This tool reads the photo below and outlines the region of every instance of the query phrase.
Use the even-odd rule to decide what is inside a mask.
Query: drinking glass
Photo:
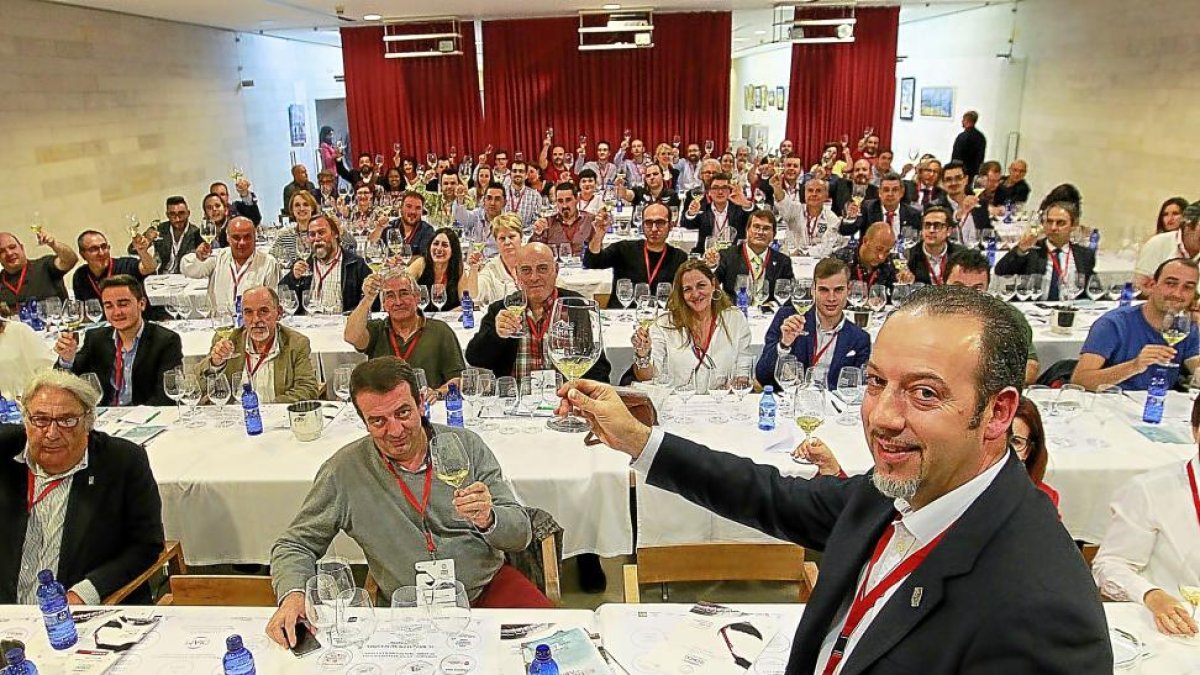
[[[335,371],[333,381],[335,394],[339,400],[345,403],[349,401],[350,395],[350,381],[354,366],[347,364],[338,367]]]
[[[210,403],[216,405],[218,426],[223,427],[230,425],[225,416],[225,408],[232,394],[232,390],[227,376],[223,373],[208,374],[205,378],[205,393]]]
[[[859,416],[855,414],[855,409],[862,405],[862,372],[856,367],[845,366],[839,371],[836,392],[838,397],[843,402],[845,409],[837,419],[838,424],[845,425],[853,425],[859,422]]]
[[[211,316],[213,307],[207,294],[201,294],[191,297],[192,305],[197,315],[206,320]]]
[[[633,301],[634,291],[632,282],[628,279],[617,279],[615,291],[617,299],[621,306],[622,310],[628,309],[629,305]],[[620,320],[625,321],[629,320],[623,313]]]
[[[886,305],[888,300],[887,293],[887,287],[882,284],[877,284],[870,287],[866,300],[866,304],[871,311],[876,312],[881,311]]]
[[[420,304],[419,306],[423,309],[429,305],[430,301],[430,292],[428,286],[421,285],[419,288]]]
[[[513,315],[520,321],[518,329],[513,333],[513,337],[523,337],[526,333],[526,323],[524,319],[528,303],[526,292],[519,288],[507,294],[504,298],[504,307],[506,311]]]
[[[189,407],[189,421],[185,423],[185,426],[191,428],[198,428],[204,426],[196,408],[202,397],[202,391],[200,381],[195,375],[185,374],[180,383],[180,401]]]
[[[1017,283],[1016,292],[1015,294],[1018,301],[1026,302],[1034,298],[1037,292],[1033,284],[1033,275],[1019,275]]]
[[[1162,336],[1169,346],[1175,347],[1181,342],[1188,337],[1192,328],[1192,316],[1190,311],[1168,311],[1165,315],[1163,325]]]
[[[182,369],[178,368],[166,371],[163,375],[164,394],[177,404],[177,423],[183,423],[185,415],[180,405],[183,389],[182,385],[183,375]]]
[[[466,405],[464,412],[464,426],[468,427],[475,426],[474,419],[478,414],[477,402],[481,394],[480,381],[481,370],[474,368],[468,368],[461,372],[459,386],[461,395]]]
[[[861,281],[855,280],[849,283],[847,301],[852,308],[857,310],[862,308],[867,298],[867,287],[865,283]]]
[[[71,299],[63,301],[62,319],[68,331],[77,331],[83,326],[84,312],[83,304],[79,300]]]
[[[650,287],[648,283],[636,283],[633,288],[633,299],[632,301],[636,307],[642,298],[651,295]]]
[[[666,310],[671,292],[671,284],[668,282],[662,282],[657,284],[655,291],[655,298],[661,310]]]
[[[1106,290],[1098,275],[1094,274],[1087,282],[1085,290],[1087,297],[1094,302],[1103,298],[1106,294]]]
[[[603,352],[602,328],[599,309],[594,300],[586,298],[560,297],[555,302],[544,339],[544,350],[557,370],[569,381],[577,379],[589,371]],[[564,432],[583,432],[590,428],[585,420],[570,412],[565,417],[551,419],[546,426],[551,429]]]
[[[442,433],[430,438],[429,445],[436,477],[456,491],[460,490],[463,485],[468,483],[471,470],[470,459],[457,435],[446,433]],[[456,511],[455,520],[465,520]]]
[[[1067,423],[1071,422],[1083,411],[1086,394],[1084,387],[1076,384],[1067,384],[1060,387],[1055,404],[1056,414],[1062,416]]]
[[[1025,395],[1029,400],[1035,404],[1042,413],[1044,417],[1054,416],[1056,413],[1054,404],[1056,399],[1057,391],[1045,385],[1031,385],[1026,388]]]
[[[85,303],[84,309],[88,324],[95,324],[105,317],[99,300],[97,299],[88,299]]]
[[[89,384],[89,386],[101,396],[102,399],[103,395],[103,388],[98,376],[93,372],[86,372],[81,375],[82,379]]]
[[[731,377],[730,388],[736,402],[734,419],[743,420],[754,419],[751,415],[744,410],[742,403],[746,395],[753,390],[754,382],[754,360],[749,358],[738,358]]]
[[[805,442],[809,441],[812,433],[823,424],[825,415],[824,391],[813,388],[803,388],[795,391],[794,402],[796,425],[805,433]]]
[[[572,264],[573,250],[571,243],[563,243],[558,245],[558,258],[562,265],[566,266]]]
[[[496,387],[497,379],[492,371],[486,370],[480,370],[479,375],[479,415],[477,415],[480,419],[479,427],[481,431],[492,431],[496,429],[495,425],[488,421],[490,414],[483,413],[490,413],[496,394]]]
[[[781,307],[788,303],[792,297],[793,293],[793,280],[782,278],[775,281],[773,292],[775,300],[778,304]],[[811,284],[809,287],[811,294]]]
[[[517,379],[508,375],[495,380],[496,398],[505,415],[511,415],[516,413],[519,399],[519,391]],[[500,432],[506,434],[513,434],[516,430],[514,425],[506,423],[500,426]]]
[[[1121,275],[1113,275],[1110,279],[1109,285],[1107,287],[1109,299],[1114,301],[1119,299],[1124,289],[1125,281]]]
[[[187,295],[181,294],[175,294],[170,297],[168,303],[169,310],[178,320],[182,321],[186,320],[191,316],[192,304]]]
[[[1018,277],[1010,275],[998,277],[1000,287],[1001,297],[1007,302],[1011,302],[1016,297],[1018,288]]]
[[[436,629],[453,639],[469,627],[471,620],[471,610],[464,585],[458,581],[443,580],[437,582],[430,588],[421,591],[426,597],[425,605],[429,608],[431,620]]]
[[[203,218],[198,228],[200,236],[204,243],[209,245],[211,247],[217,235],[217,226],[206,218]]]
[[[316,573],[331,577],[335,584],[332,597],[336,597],[346,590],[355,587],[352,570],[348,561],[338,556],[328,556],[316,562]]]
[[[804,370],[795,355],[788,354],[779,357],[776,362],[775,379],[779,387],[780,394],[777,398],[778,405],[784,408],[784,412],[790,412],[791,394],[792,390],[801,382]]]
[[[288,317],[293,316],[299,308],[300,302],[296,295],[295,291],[286,288],[282,288],[278,291],[280,304],[281,308]]]
[[[54,332],[54,327],[59,324],[63,311],[63,301],[55,295],[47,298],[39,304],[39,308],[44,312],[44,318],[48,332]]]
[[[425,402],[433,399],[430,393],[426,373],[423,368],[413,368],[414,375],[414,379],[416,383],[420,398],[419,402],[422,407],[422,415],[424,416],[424,410]],[[460,394],[461,392],[461,384],[460,386]]]
[[[443,306],[447,305],[447,287],[443,284],[433,284],[431,290],[430,301],[435,310],[440,312]]]
[[[390,229],[386,235],[387,245],[389,253],[393,256],[398,256],[402,254],[405,243],[403,232],[399,229]]]
[[[332,576],[318,573],[309,578],[305,585],[305,618],[321,635],[334,635],[337,619],[336,601],[340,594],[338,581]]]

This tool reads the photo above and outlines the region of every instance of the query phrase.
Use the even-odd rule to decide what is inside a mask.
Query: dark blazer
[[[1015,247],[1007,252],[996,264],[994,274],[1003,276],[1014,275],[1044,275],[1049,259],[1049,253],[1046,247],[1046,238],[1041,238],[1033,249],[1023,254]],[[1095,254],[1089,247],[1078,244],[1070,244],[1071,255],[1077,272],[1085,274],[1085,283],[1089,281],[1094,272],[1095,264]]]
[[[253,224],[257,226],[261,224],[262,218],[261,211],[259,206],[257,200],[252,204],[239,199],[234,201],[232,206],[234,213],[239,216],[244,217],[252,221]],[[319,202],[320,196],[318,191],[314,189],[312,192]]]
[[[502,300],[490,304],[478,330],[468,343],[465,353],[467,363],[473,366],[490,370],[498,377],[512,375],[519,348],[519,339],[501,338],[496,331],[496,316],[505,307]],[[589,371],[585,374],[584,378],[608,383],[611,370],[611,366],[602,350],[601,356]],[[570,290],[558,288],[558,297],[584,297],[580,294]],[[547,358],[545,367],[549,369],[553,367]]]
[[[964,171],[970,179],[977,174],[984,160],[986,152],[986,137],[974,126],[959,133],[954,142],[952,149],[951,161],[958,160],[964,164]]]
[[[864,202],[859,217],[853,221],[842,221],[838,231],[842,236],[856,236],[861,239],[872,224],[885,221],[886,213],[880,201],[878,199]],[[900,225],[900,232],[912,231],[919,235],[922,225],[922,211],[902,201],[896,209],[896,215]]]
[[[920,202],[920,194],[919,189],[915,181],[904,181],[905,194],[904,201],[914,206],[920,210],[924,210]],[[939,186],[934,186],[931,192],[930,203],[940,202],[944,194],[944,190]]]
[[[1104,611],[1087,567],[1046,495],[1036,488],[1016,455],[1010,454],[993,482],[953,525],[927,559],[896,590],[843,663],[842,675],[971,674],[975,675],[1111,673],[1114,664]],[[869,474],[848,478],[784,478],[772,467],[710,449],[667,433],[648,473],[647,483],[677,493],[701,507],[780,539],[824,552],[820,578],[808,602],[793,641],[787,674],[813,673],[823,639],[833,628],[837,613],[855,592],[859,576],[895,512],[894,502],[873,488]]]
[[[730,297],[736,299],[736,291],[735,284],[738,275],[749,275],[750,271],[745,258],[743,245],[733,246],[721,251],[715,274],[725,293]],[[765,270],[765,276],[767,295],[773,299],[775,283],[778,279],[794,279],[794,273],[790,257],[779,251],[768,249],[770,253]]]
[[[165,395],[162,374],[182,364],[183,357],[180,336],[173,331],[153,322],[146,322],[133,364],[131,405],[144,405],[161,406],[172,405],[173,401]],[[110,405],[115,393],[111,383],[115,366],[115,346],[112,327],[107,325],[88,330],[71,368],[72,372],[78,375],[88,372],[95,373],[100,381],[103,391],[102,405]]]
[[[846,366],[861,368],[869,359],[871,347],[871,337],[847,316],[835,345],[827,380],[830,389],[836,389],[839,371]],[[777,311],[765,335],[764,346],[756,367],[756,379],[764,387],[769,384],[780,390],[774,376],[782,332],[781,325],[787,318],[797,313],[789,303]],[[817,331],[815,308],[805,314],[805,329],[808,335],[800,336],[794,341],[789,352],[796,357],[805,368],[809,367],[814,350],[813,337]]]
[[[846,179],[838,181],[831,189],[832,205],[832,210],[838,215],[844,217],[846,204],[850,203],[853,193],[853,181]],[[868,201],[878,199],[878,187],[868,184],[865,191],[864,204]]]
[[[974,224],[977,233],[986,230],[992,229],[991,217],[986,204],[980,202],[971,210],[970,217]],[[952,214],[951,219],[951,227],[952,237],[956,239],[961,239],[961,230],[956,219],[953,214],[957,211],[947,195],[943,193],[935,203],[950,209]]]
[[[88,468],[75,474],[71,483],[56,580],[68,588],[86,579],[91,581],[102,598],[116,591],[146,569],[161,553],[164,542],[161,500],[145,451],[131,442],[93,430],[89,437]],[[25,427],[17,425],[1,425],[0,434],[0,535],[7,544],[0,549],[0,603],[16,603],[19,569],[29,515],[27,509],[27,465],[12,460],[26,447]],[[149,588],[144,585],[126,599],[128,604],[151,604]]]
[[[156,258],[159,262],[159,273],[165,274],[172,273],[179,273],[179,261],[184,256],[194,251],[203,242],[197,226],[189,224],[185,229],[177,257],[173,262],[171,258],[172,238],[170,223],[163,223],[159,226],[158,235],[152,244]],[[127,248],[127,252],[132,255],[137,255],[132,243]]]
[[[911,248],[908,253],[907,262],[908,269],[913,273],[916,282],[933,285],[929,267],[923,245],[919,243]],[[946,260],[941,271],[943,284],[948,271],[946,268],[950,257],[966,247],[952,242],[947,242]]]
[[[706,239],[714,233],[715,219],[710,205],[706,202],[706,208],[697,214],[695,218],[689,220],[686,216],[682,218],[682,226],[688,229],[698,230],[697,244],[691,251],[702,254],[705,250]],[[750,212],[736,204],[728,201],[726,209],[728,216],[728,224],[735,232],[735,241],[744,240]]]
[[[371,271],[365,260],[350,249],[343,247],[341,261],[341,275],[342,312],[352,311],[361,301],[363,294],[363,283]],[[283,286],[295,291],[298,302],[297,316],[306,314],[302,298],[302,292],[311,288],[315,282],[313,274],[297,279],[289,269],[280,282]],[[379,307],[378,298],[372,303],[372,311],[378,311]],[[313,259],[310,255],[307,261],[311,270],[315,269],[313,265]]]

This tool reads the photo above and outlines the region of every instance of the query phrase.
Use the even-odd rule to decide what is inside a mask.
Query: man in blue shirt
[[[1200,365],[1200,339],[1194,326],[1189,331],[1187,337],[1172,348],[1163,337],[1164,324],[1168,314],[1189,311],[1195,296],[1200,270],[1195,261],[1175,257],[1158,266],[1152,281],[1143,288],[1148,300],[1142,305],[1114,309],[1103,315],[1094,323],[1082,348],[1080,358],[1072,376],[1072,382],[1091,390],[1105,385],[1116,384],[1126,390],[1147,390],[1155,366],[1171,364],[1186,366],[1193,374]],[[1175,375],[1171,373],[1168,385],[1172,385]]]
[[[845,317],[844,311],[847,300],[849,281],[849,270],[844,262],[835,258],[827,258],[820,261],[814,270],[813,307],[803,316],[798,316],[792,305],[785,305],[778,310],[765,336],[765,344],[756,368],[756,378],[760,384],[778,386],[774,376],[777,361],[780,355],[794,354],[805,369],[820,366],[827,368],[827,382],[831,389],[836,387],[840,370],[845,366],[860,368],[868,361],[871,348],[870,337],[864,330]]]

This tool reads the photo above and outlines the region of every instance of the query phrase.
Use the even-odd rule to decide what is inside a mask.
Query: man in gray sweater
[[[453,559],[457,580],[463,583],[472,602],[481,595],[505,562],[503,552],[523,550],[531,540],[530,518],[508,488],[493,453],[474,432],[432,424],[424,419],[413,370],[401,359],[383,356],[358,365],[351,376],[351,398],[370,436],[341,448],[321,468],[296,518],[273,546],[271,557],[272,582],[280,606],[266,627],[270,637],[283,646],[294,646],[296,622],[305,620],[304,588],[307,580],[315,574],[315,565],[339,531],[344,531],[363,548],[370,569],[386,598],[400,586],[415,585],[415,564],[423,561]],[[432,477],[430,438],[441,435],[457,436],[469,458],[472,481],[458,490]]]

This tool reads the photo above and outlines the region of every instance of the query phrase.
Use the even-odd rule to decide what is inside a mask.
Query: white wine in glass
[[[1192,608],[1192,618],[1195,618],[1197,606],[1200,606],[1200,586],[1195,586],[1180,584],[1178,589],[1183,600],[1189,604]]]
[[[1168,312],[1165,317],[1162,337],[1167,344],[1173,347],[1187,338],[1191,328],[1191,315],[1187,312]]]
[[[569,380],[577,379],[587,373],[603,353],[603,345],[599,307],[593,299],[566,297],[557,300],[552,310],[544,339],[544,350],[556,368]],[[572,413],[564,417],[551,419],[546,427],[558,431],[574,433],[587,431],[590,427],[586,421]]]

